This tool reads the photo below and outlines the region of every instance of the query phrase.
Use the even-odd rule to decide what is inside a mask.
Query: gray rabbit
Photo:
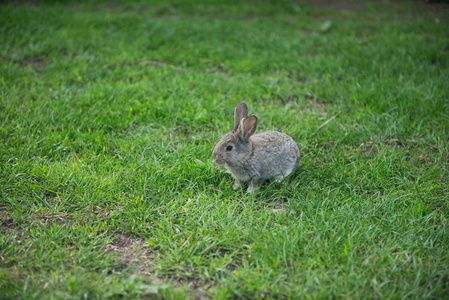
[[[286,134],[274,131],[269,131],[253,135],[255,133],[258,121],[255,115],[248,116],[248,108],[245,102],[241,102],[236,108],[234,114],[234,125],[232,130],[225,134],[215,146],[213,152],[213,157],[215,162],[220,165],[225,165],[228,170],[235,179],[234,190],[241,188],[241,183],[250,182],[247,192],[252,193],[260,188],[263,183],[268,179],[273,178],[276,182],[280,182],[285,177],[294,171],[298,165],[300,160],[300,152],[298,147],[294,140]]]

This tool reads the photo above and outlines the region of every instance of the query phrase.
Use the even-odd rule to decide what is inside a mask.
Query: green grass
[[[1,299],[131,298],[157,297],[174,299],[287,298],[444,298],[449,291],[449,16],[447,4],[427,4],[417,1],[364,1],[350,7],[337,2],[312,6],[298,1],[208,1],[198,5],[197,1],[110,2],[92,1],[20,1],[0,4],[0,281]],[[232,127],[234,106],[243,100],[248,103],[250,112],[259,116],[259,132],[272,129],[286,132],[297,141],[303,156],[300,166],[286,184],[268,183],[254,195],[232,190],[233,179],[215,166],[210,153],[218,139]]]

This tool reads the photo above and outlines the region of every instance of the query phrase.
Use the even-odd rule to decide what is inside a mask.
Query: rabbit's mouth
[[[213,158],[216,163],[220,165],[223,165],[225,162],[222,157],[221,155],[214,153],[213,154]]]

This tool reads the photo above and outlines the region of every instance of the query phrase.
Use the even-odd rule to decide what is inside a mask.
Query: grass
[[[250,1],[165,2],[9,1],[0,5],[0,118],[0,288],[3,299],[134,298],[205,299],[256,298],[444,298],[449,290],[449,73],[448,4],[411,1],[318,2],[265,1],[261,4]],[[250,112],[259,116],[259,131],[280,130],[296,139],[303,156],[300,166],[286,184],[268,183],[254,195],[232,190],[233,180],[214,165],[211,154],[214,144],[231,128],[233,109],[240,100],[248,102]]]

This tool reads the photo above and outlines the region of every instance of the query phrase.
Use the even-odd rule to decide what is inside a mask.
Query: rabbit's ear
[[[246,118],[241,121],[241,133],[244,140],[248,141],[251,136],[253,135],[256,130],[258,121],[257,117],[255,115],[251,115],[251,116]]]
[[[236,108],[234,114],[234,125],[233,129],[235,132],[238,128],[242,119],[247,117],[248,113],[248,108],[245,102],[241,102]]]

